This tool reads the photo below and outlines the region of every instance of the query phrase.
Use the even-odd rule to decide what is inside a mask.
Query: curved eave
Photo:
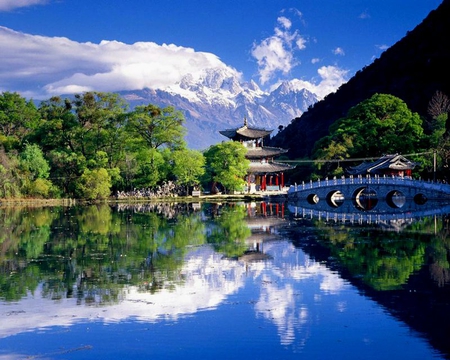
[[[230,139],[233,139],[236,135],[236,130],[234,129],[230,129],[228,130],[223,130],[219,131],[220,134]]]
[[[291,165],[273,162],[269,163],[267,163],[251,162],[249,168],[248,172],[252,174],[259,175],[263,175],[273,173],[283,172],[292,169]]]
[[[288,150],[280,148],[270,147],[259,147],[257,148],[248,148],[248,150],[246,156],[247,158],[252,159],[271,157],[275,157],[276,156],[287,152]]]
[[[270,135],[273,130],[267,130],[263,129],[249,128],[245,126],[236,131],[236,133],[243,137],[249,138],[250,139],[254,139],[263,138],[269,135]]]
[[[248,126],[244,126],[236,129],[228,129],[219,131],[220,134],[230,139],[235,140],[247,140],[263,138],[271,134],[273,130],[260,129],[256,128],[249,128]]]

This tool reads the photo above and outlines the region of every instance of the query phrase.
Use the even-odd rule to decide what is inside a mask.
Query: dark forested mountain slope
[[[322,137],[328,134],[328,128],[336,120],[346,115],[351,107],[370,97],[375,93],[382,93],[391,94],[403,100],[413,112],[417,112],[423,117],[427,117],[427,109],[430,99],[437,90],[441,91],[450,97],[450,0],[444,0],[440,6],[429,14],[425,20],[403,38],[386,51],[370,65],[359,71],[347,83],[343,85],[334,93],[317,103],[300,117],[293,120],[290,125],[272,139],[273,145],[289,148],[289,156],[293,158],[310,156],[315,142]]]

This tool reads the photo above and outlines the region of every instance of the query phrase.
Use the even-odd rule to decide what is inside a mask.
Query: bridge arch
[[[423,205],[427,202],[428,198],[422,193],[417,193],[414,197],[413,199],[415,203],[419,205]]]
[[[371,212],[402,211],[407,211],[414,208],[426,208],[437,202],[444,201],[450,204],[450,185],[422,180],[416,180],[406,177],[355,177],[327,179],[292,185],[288,192],[288,201],[307,208],[326,209],[349,213],[350,209],[368,213],[370,208],[375,210]],[[336,207],[340,202],[341,198],[345,199],[341,206]],[[403,205],[402,194],[406,197],[406,203]]]
[[[319,203],[319,199],[320,200],[318,195],[314,193],[312,193],[308,195],[307,198],[306,198],[309,204],[314,205]]]
[[[358,209],[365,211],[374,209],[378,203],[378,195],[375,190],[368,186],[364,186],[356,189],[353,194],[353,199],[355,207]]]
[[[401,191],[397,190],[393,190],[387,193],[386,200],[387,204],[392,208],[401,208],[405,205],[406,201],[406,196]]]
[[[344,203],[345,199],[345,197],[343,193],[339,190],[331,190],[327,195],[326,200],[329,206],[334,208],[338,208],[339,207]]]

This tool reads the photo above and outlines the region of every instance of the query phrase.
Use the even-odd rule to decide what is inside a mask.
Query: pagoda
[[[247,149],[246,157],[250,162],[248,173],[246,177],[247,185],[246,192],[267,191],[272,191],[281,190],[284,186],[284,172],[292,168],[289,165],[273,161],[275,157],[287,152],[286,149],[264,146],[264,138],[271,134],[273,130],[269,130],[249,127],[246,118],[244,120],[244,126],[236,129],[231,129],[219,131],[224,136],[234,141],[238,141],[244,145]]]

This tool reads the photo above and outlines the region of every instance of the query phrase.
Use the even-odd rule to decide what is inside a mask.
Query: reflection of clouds
[[[276,325],[282,346],[295,343],[301,347],[305,344],[309,334],[308,330],[310,323],[317,320],[313,315],[314,303],[321,302],[324,296],[338,295],[346,286],[345,282],[337,274],[332,272],[323,265],[314,261],[308,256],[294,247],[291,242],[272,242],[265,244],[265,251],[274,255],[274,264],[261,276],[262,284],[260,297],[255,307],[257,314],[271,321]],[[344,312],[347,306],[342,302],[337,302],[335,306],[336,311]]]
[[[208,246],[196,247],[187,255],[184,265],[178,270],[183,281],[171,283],[154,294],[144,291],[138,286],[125,287],[121,295],[122,301],[111,306],[77,305],[77,298],[64,298],[57,301],[52,301],[42,296],[42,288],[38,288],[35,293],[17,303],[0,303],[0,338],[39,328],[46,328],[52,326],[70,326],[76,322],[99,321],[107,323],[131,320],[146,322],[156,322],[162,319],[173,321],[201,310],[213,310],[225,301],[229,296],[238,292],[244,285],[246,279],[252,279],[260,288],[259,297],[255,306],[255,315],[275,324],[282,345],[302,348],[311,336],[311,326],[326,320],[320,309],[324,307],[334,313],[347,311],[347,303],[338,296],[348,285],[323,265],[314,261],[287,241],[264,242],[264,252],[274,257],[271,261],[246,263],[227,259],[216,253]]]
[[[181,284],[174,284],[171,289],[165,289],[153,294],[146,292],[139,291],[138,287],[132,286],[124,289],[124,301],[112,306],[78,306],[76,297],[52,301],[43,297],[41,287],[27,297],[16,303],[0,303],[0,338],[27,331],[54,326],[69,326],[78,321],[92,320],[108,322],[116,322],[129,319],[137,319],[141,321],[153,322],[163,319],[175,320],[181,316],[194,313],[203,309],[213,309],[231,294],[235,293],[243,284],[246,269],[243,263],[224,259],[210,248],[205,246],[200,248],[189,254],[184,265],[180,271],[186,280]]]
[[[267,319],[272,321],[277,326],[282,345],[289,345],[295,338],[295,326],[296,322],[294,291],[291,285],[289,284],[279,288],[268,279],[269,277],[265,276],[263,280],[263,284],[260,297],[255,307],[256,312],[262,315]]]

